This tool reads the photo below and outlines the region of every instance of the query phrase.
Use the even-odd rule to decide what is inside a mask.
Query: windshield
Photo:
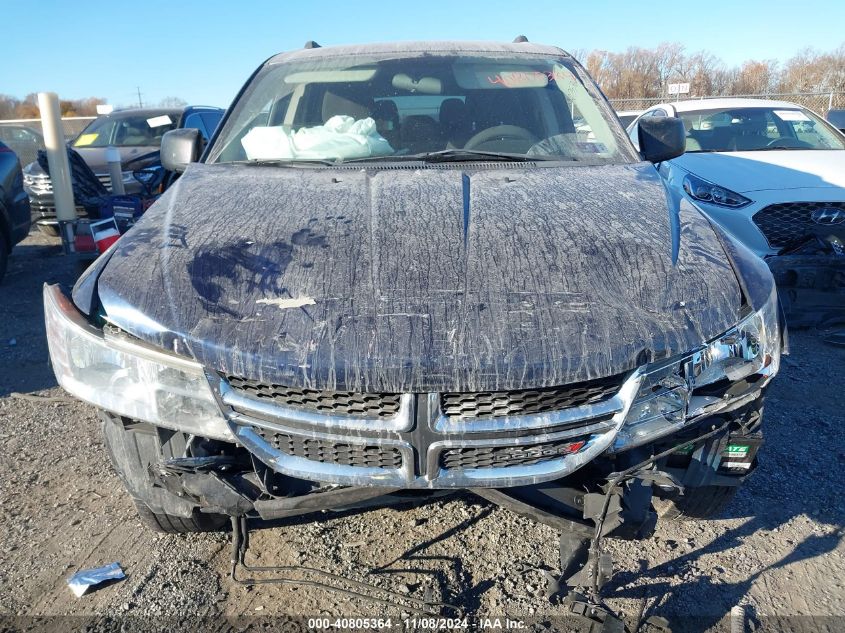
[[[567,57],[517,55],[399,57],[395,54],[360,57],[320,57],[312,60],[270,64],[261,70],[235,105],[208,157],[209,162],[258,161],[370,161],[424,158],[438,151],[440,159],[550,159],[600,164],[630,162],[639,160],[603,97],[582,70]]]
[[[160,114],[148,113],[143,115],[115,117],[101,117],[90,123],[73,142],[73,147],[101,147],[114,146],[119,147],[142,146],[150,146],[159,147],[164,133],[176,128],[177,122],[177,117],[164,113]]]
[[[801,108],[775,108],[751,107],[681,112],[677,115],[684,121],[687,134],[686,144],[687,152],[725,152],[799,149],[804,150],[845,150],[845,139],[812,112]]]

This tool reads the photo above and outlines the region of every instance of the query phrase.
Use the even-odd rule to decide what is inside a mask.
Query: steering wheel
[[[779,137],[769,142],[766,146],[770,148],[775,147],[779,145],[786,148],[812,148],[811,144],[794,138],[785,136],[783,137]]]
[[[522,127],[511,125],[498,125],[481,131],[470,138],[464,145],[463,149],[469,150],[478,148],[487,143],[499,141],[523,141],[530,147],[536,143],[538,139],[529,131]]]

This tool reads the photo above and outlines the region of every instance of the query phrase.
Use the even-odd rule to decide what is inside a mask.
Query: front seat
[[[411,115],[406,117],[401,129],[402,144],[412,154],[436,151],[443,149],[443,141],[438,124],[430,117],[425,115]]]
[[[322,123],[325,123],[334,116],[339,115],[351,116],[355,120],[367,118],[370,114],[372,102],[363,104],[341,95],[326,90],[323,100],[321,113],[322,117]]]
[[[455,98],[444,99],[440,106],[439,113],[439,119],[443,135],[449,148],[462,148],[472,134],[472,124],[466,104],[461,99]]]
[[[398,149],[400,140],[400,119],[396,103],[391,100],[387,99],[376,102],[371,115],[375,122],[378,133],[385,138],[394,150]]]

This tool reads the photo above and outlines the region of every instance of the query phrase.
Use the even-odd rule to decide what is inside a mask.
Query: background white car
[[[660,172],[672,190],[689,198],[729,232],[760,256],[774,255],[808,237],[817,236],[823,239],[845,235],[845,136],[815,113],[792,103],[762,100],[725,98],[708,100],[694,100],[660,104],[647,110],[628,127],[629,136],[637,146],[638,122],[645,117],[677,116],[683,120],[687,135],[687,151],[683,156],[660,164]]]

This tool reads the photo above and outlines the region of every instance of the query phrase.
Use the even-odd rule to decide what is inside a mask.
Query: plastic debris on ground
[[[115,562],[105,566],[97,568],[82,570],[75,573],[67,582],[71,590],[77,597],[81,597],[92,587],[108,581],[120,580],[126,577],[119,563]]]

